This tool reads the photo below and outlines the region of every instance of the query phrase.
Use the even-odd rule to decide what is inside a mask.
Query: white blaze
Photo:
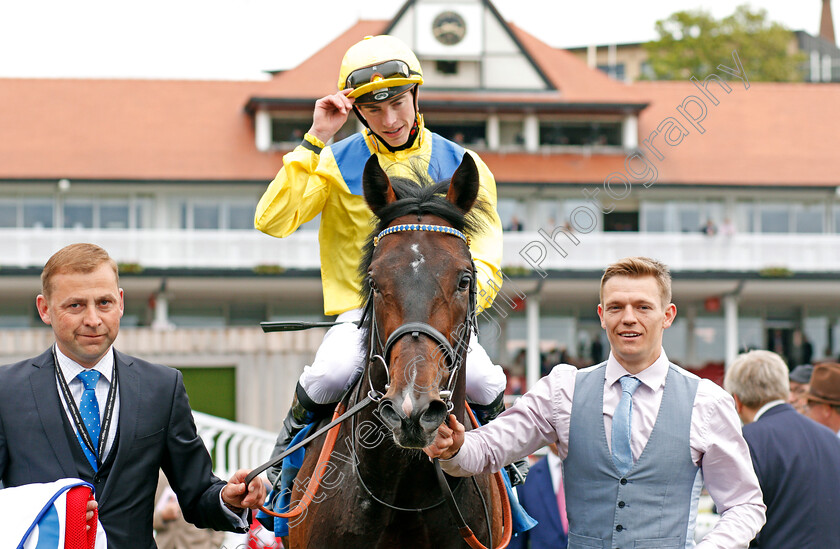
[[[418,273],[419,268],[421,264],[425,262],[425,258],[419,249],[419,244],[415,243],[411,245],[411,249],[414,253],[416,258],[411,264],[415,274]]]

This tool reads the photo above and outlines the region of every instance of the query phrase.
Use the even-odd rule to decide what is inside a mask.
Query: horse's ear
[[[374,214],[378,216],[379,211],[386,205],[396,201],[396,196],[392,187],[390,181],[385,172],[380,165],[376,154],[370,156],[365,166],[362,179],[364,196],[367,203]]]
[[[479,186],[479,176],[478,169],[474,160],[470,154],[465,152],[461,163],[452,176],[446,197],[448,201],[454,204],[465,213],[471,209],[475,202],[478,194]]]

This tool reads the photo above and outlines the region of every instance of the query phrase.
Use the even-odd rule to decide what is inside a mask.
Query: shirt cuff
[[[325,146],[325,143],[316,137],[308,133],[306,133],[300,145],[316,154],[320,154],[322,150]]]
[[[220,491],[219,494],[219,502],[224,513],[236,528],[243,528],[247,530],[249,526],[248,519],[248,509],[243,509],[241,514],[237,514],[228,507],[223,500]]]

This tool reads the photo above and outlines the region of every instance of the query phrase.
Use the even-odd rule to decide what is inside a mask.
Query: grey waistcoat
[[[568,549],[591,548],[629,549],[634,548],[681,548],[694,546],[693,533],[697,503],[702,483],[700,470],[692,461],[689,443],[692,408],[699,380],[673,365],[669,368],[659,411],[650,438],[641,455],[626,477],[622,478],[613,462],[606,439],[603,412],[603,392],[606,363],[580,371],[577,375],[570,424],[569,451],[564,463],[564,479],[570,528]]]

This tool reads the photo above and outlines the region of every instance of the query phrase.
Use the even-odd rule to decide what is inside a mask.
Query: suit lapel
[[[62,416],[66,415],[59,396],[55,374],[56,367],[51,349],[32,360],[36,371],[29,377],[34,401],[44,431],[56,457],[57,462],[67,478],[78,477],[78,473],[64,428]]]
[[[140,395],[140,386],[138,376],[132,357],[116,351],[115,356],[115,363],[118,369],[119,405],[119,415],[118,436],[116,454],[99,500],[101,506],[112,491],[119,488],[116,484],[117,471],[131,468],[131,464],[127,462],[130,449],[135,436],[135,429],[138,419],[138,409],[137,405]]]

